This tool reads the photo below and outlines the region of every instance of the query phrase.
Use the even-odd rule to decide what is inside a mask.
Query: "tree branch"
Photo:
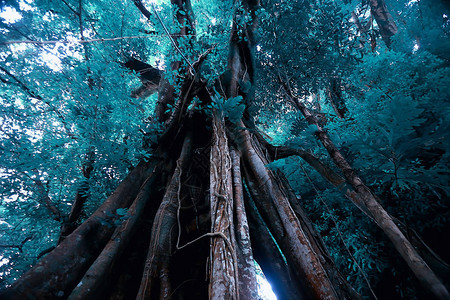
[[[53,215],[53,219],[56,221],[60,221],[62,220],[62,216],[60,211],[52,202],[52,201],[49,196],[48,191],[45,187],[43,182],[38,178],[39,175],[36,169],[35,171],[37,175],[37,179],[35,179],[25,173],[24,174],[32,180],[33,180],[36,185],[38,188],[40,196],[41,196],[44,203],[43,203],[47,208]]]
[[[392,17],[387,8],[386,4],[384,0],[370,0],[371,15],[374,16],[380,31],[383,40],[389,49],[392,43],[391,37],[397,33],[398,29]]]
[[[71,133],[67,124],[64,117],[61,112],[60,112],[50,104],[50,102],[45,100],[39,95],[30,89],[19,79],[14,75],[7,70],[0,66],[0,70],[7,74],[9,76],[16,81],[19,85],[25,92],[27,94],[33,98],[39,100],[44,103],[51,108],[51,110],[55,112],[61,121],[66,132],[70,138],[75,139],[73,133]]]
[[[54,246],[52,246],[42,251],[38,254],[37,259],[38,259],[42,258],[45,254],[49,253],[57,247]]]
[[[0,46],[14,44],[34,44],[38,45],[43,44],[58,44],[56,43],[64,44],[68,44],[81,43],[79,44],[96,42],[115,41],[127,39],[131,39],[150,38],[154,36],[124,36],[126,37],[104,38],[91,39],[79,40],[67,41],[61,40],[39,41],[30,40],[24,41],[8,41],[0,42]],[[174,35],[172,36],[176,36],[178,35]]]
[[[133,0],[133,1],[135,5],[143,15],[147,18],[149,22],[153,25],[152,21],[150,20],[151,16],[151,13],[146,8],[143,4],[141,0]]]
[[[253,133],[258,140],[258,141],[264,145],[269,151],[273,160],[285,158],[291,156],[299,156],[312,167],[327,180],[335,186],[338,187],[345,183],[345,179],[336,173],[332,168],[325,164],[320,161],[319,159],[309,152],[299,148],[296,149],[285,146],[275,146],[271,144],[263,138],[259,132]]]
[[[43,98],[37,94],[33,91],[28,88],[25,84],[14,75],[7,70],[1,66],[0,65],[0,70],[7,74],[9,76],[17,82],[26,93],[30,96],[39,100],[43,101]]]
[[[182,52],[179,48],[177,44],[170,33],[165,25],[162,20],[155,8],[154,4],[152,4],[153,11],[154,11],[159,21],[163,27],[165,31],[171,42],[177,51],[178,52],[179,52],[182,57],[188,64],[193,72],[195,72],[193,65],[190,62]]]
[[[299,156],[331,183],[336,186],[339,186],[345,183],[345,179],[343,178],[335,172],[328,166],[323,163],[316,157],[312,154],[302,149],[297,149],[291,148],[284,146],[279,146],[277,147],[270,145],[269,149],[274,155],[274,159],[278,159],[285,158],[291,156]]]

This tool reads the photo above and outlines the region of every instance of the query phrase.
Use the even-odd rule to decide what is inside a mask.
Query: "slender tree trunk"
[[[372,15],[375,19],[377,23],[383,40],[388,48],[391,46],[392,42],[391,38],[398,30],[396,25],[392,17],[387,8],[386,4],[384,0],[370,0],[370,6]]]
[[[333,109],[338,117],[341,119],[345,118],[346,114],[348,111],[347,106],[346,108],[345,102],[342,96],[341,83],[341,82],[340,78],[339,78],[334,77],[330,79],[330,83],[328,89],[328,94],[329,100]]]
[[[241,170],[240,166],[241,162],[241,154],[232,146],[230,153],[232,164],[233,186],[234,212],[236,243],[236,247],[238,271],[238,286],[240,299],[245,300],[258,299],[256,272],[253,255],[250,233],[244,201],[244,194],[242,180]]]
[[[88,152],[87,156],[82,166],[82,174],[84,178],[84,182],[77,190],[69,215],[62,225],[58,242],[59,245],[64,239],[64,238],[74,231],[78,226],[77,222],[78,222],[82,213],[85,202],[87,201],[89,189],[89,185],[87,181],[90,177],[93,169],[95,150],[91,147]]]

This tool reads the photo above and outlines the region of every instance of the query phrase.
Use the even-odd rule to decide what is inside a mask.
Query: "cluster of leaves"
[[[225,117],[233,123],[239,122],[242,118],[244,112],[245,106],[242,101],[242,96],[239,96],[231,98],[225,99],[216,92],[216,97],[214,97],[211,107],[222,113],[224,117]]]

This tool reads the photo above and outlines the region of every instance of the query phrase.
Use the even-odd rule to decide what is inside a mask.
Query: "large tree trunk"
[[[99,299],[103,298],[122,299],[258,299],[253,251],[281,299],[351,299],[359,297],[345,282],[324,247],[319,235],[314,229],[289,186],[280,174],[271,171],[265,166],[275,158],[265,154],[267,148],[251,135],[242,121],[238,127],[227,120],[223,111],[215,109],[210,116],[206,111],[197,111],[191,103],[196,95],[206,105],[213,102],[212,93],[204,86],[197,68],[188,64],[183,71],[181,62],[172,62],[172,70],[182,72],[178,89],[162,78],[159,88],[159,104],[156,109],[157,118],[167,126],[159,139],[159,144],[148,162],[143,161],[132,171],[91,217],[70,234],[51,252],[0,295],[0,299],[61,299]],[[254,33],[258,0],[243,0],[243,9],[237,9],[233,23],[227,73],[229,79],[220,82],[224,89],[220,95],[225,99],[241,95],[248,108],[253,99],[254,77],[253,50],[255,46]],[[195,34],[189,0],[171,0],[178,7],[176,18],[181,25],[180,34]],[[309,155],[304,155],[323,173],[330,173],[329,169]],[[150,13],[139,0],[134,0],[137,6],[148,18]],[[237,22],[245,13],[252,17],[252,22]],[[166,112],[167,103],[175,103],[173,112]],[[247,110],[244,115],[245,123],[253,123]],[[177,41],[170,36],[178,52]],[[122,212],[120,208],[128,208],[126,216]]]
[[[158,293],[154,291],[155,287],[159,287],[159,299],[168,299],[172,293],[169,271],[170,267],[171,258],[176,240],[174,228],[179,221],[178,210],[180,206],[180,198],[181,180],[182,172],[186,169],[192,150],[192,139],[191,134],[188,134],[184,141],[179,159],[177,161],[177,166],[173,174],[155,218],[152,227],[150,244],[145,265],[144,273],[138,294],[137,299],[152,299],[152,295],[157,295]]]

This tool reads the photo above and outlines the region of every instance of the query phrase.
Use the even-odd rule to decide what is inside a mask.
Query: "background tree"
[[[441,242],[448,230],[448,102],[448,7],[442,4],[427,5],[426,1],[365,1],[361,3],[344,1],[180,1],[143,3],[137,0],[107,2],[63,1],[40,1],[3,4],[0,76],[2,86],[1,177],[2,183],[0,259],[3,290],[0,296],[14,298],[30,295],[43,298],[172,298],[257,299],[257,261],[279,298],[360,298],[348,282],[364,297],[448,298],[448,250]]]

